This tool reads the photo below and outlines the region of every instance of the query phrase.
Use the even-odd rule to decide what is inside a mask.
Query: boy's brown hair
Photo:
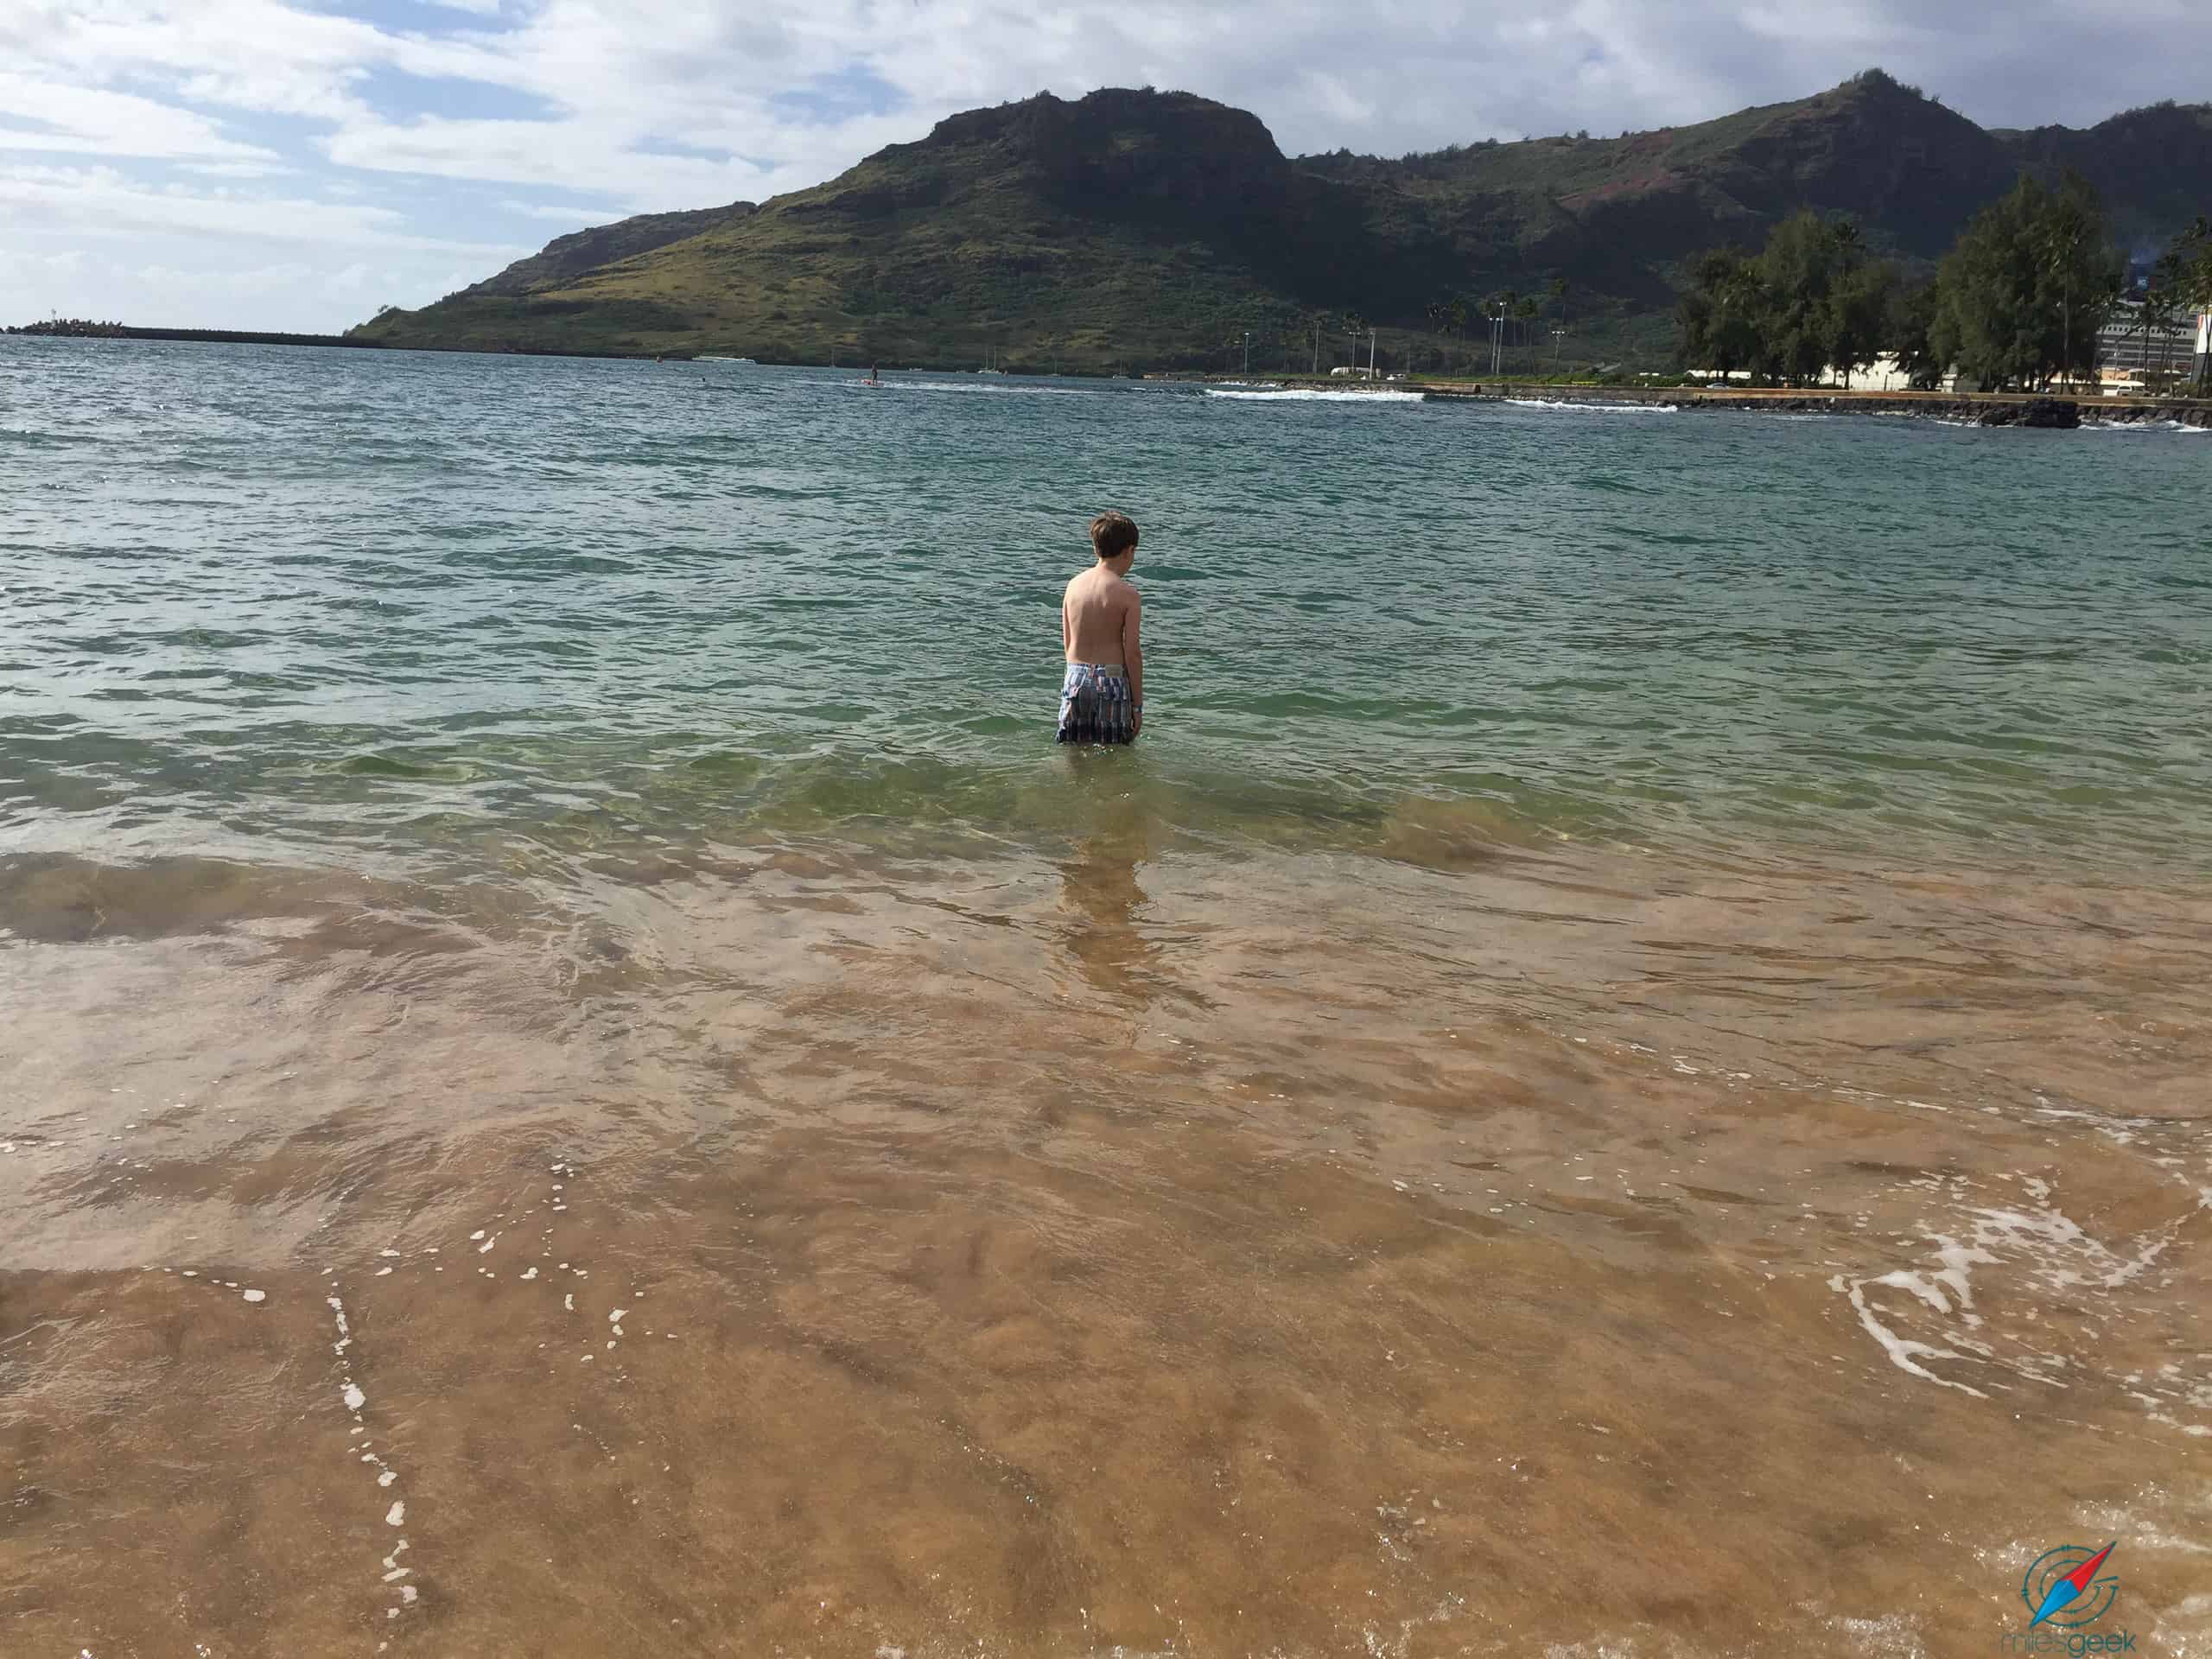
[[[1121,512],[1110,510],[1101,513],[1090,522],[1090,533],[1096,555],[1101,559],[1110,559],[1136,547],[1139,542],[1139,531],[1133,520]]]

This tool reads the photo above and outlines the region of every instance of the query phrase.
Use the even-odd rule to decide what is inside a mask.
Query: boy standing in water
[[[1109,510],[1095,518],[1089,528],[1096,563],[1066,583],[1062,608],[1064,652],[1066,663],[1058,719],[1058,743],[1130,743],[1141,726],[1142,655],[1140,642],[1141,599],[1127,578],[1139,540],[1138,527],[1123,513]]]

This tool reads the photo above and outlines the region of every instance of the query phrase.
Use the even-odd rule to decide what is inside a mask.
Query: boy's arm
[[[1125,671],[1129,679],[1132,701],[1139,707],[1134,716],[1134,730],[1141,730],[1143,695],[1143,661],[1140,636],[1141,602],[1141,594],[1132,588],[1128,607],[1124,614],[1122,640]]]
[[[1064,658],[1071,658],[1072,632],[1067,599],[1064,593],[1061,613]]]

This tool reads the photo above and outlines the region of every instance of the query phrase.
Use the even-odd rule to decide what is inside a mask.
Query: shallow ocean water
[[[2212,519],[2201,434],[1990,433],[1880,418],[1789,424],[1753,416],[1226,397],[1144,385],[893,376],[882,391],[820,371],[16,340],[0,356],[0,486],[7,499],[4,760],[29,793],[35,845],[206,851],[212,835],[397,866],[486,830],[569,842],[620,830],[677,840],[868,817],[1051,838],[1064,790],[1034,737],[1056,692],[1054,604],[1096,508],[1118,502],[1147,528],[1136,569],[1152,616],[1154,742],[1126,769],[1179,831],[1359,845],[1405,801],[1478,802],[1525,824],[1690,845],[1936,846],[2192,863],[2207,778]]]
[[[896,376],[881,392],[819,372],[0,340],[0,1652],[1070,1654],[1797,1653],[1830,1641],[1965,1654],[2024,1628],[2019,1579],[2046,1548],[2119,1539],[2115,1613],[2149,1653],[2212,1651],[2212,1133],[2207,1132],[2212,448],[2194,433],[1987,433],[1914,423],[1230,397],[1137,385]],[[1065,754],[1050,745],[1056,592],[1103,505],[1137,517],[1150,658],[1147,739],[1131,753]]]

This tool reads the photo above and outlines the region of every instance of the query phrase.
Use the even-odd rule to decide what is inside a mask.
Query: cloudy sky
[[[159,324],[337,331],[387,302],[416,306],[481,276],[561,232],[637,212],[756,200],[822,181],[884,143],[920,137],[944,113],[1047,90],[1069,97],[1100,85],[1152,84],[1202,92],[1258,111],[1287,151],[1349,148],[1390,155],[1484,137],[1652,127],[1808,93],[1878,63],[1986,124],[2086,124],[2133,104],[2212,95],[2212,0],[0,0],[0,323],[60,313]]]

